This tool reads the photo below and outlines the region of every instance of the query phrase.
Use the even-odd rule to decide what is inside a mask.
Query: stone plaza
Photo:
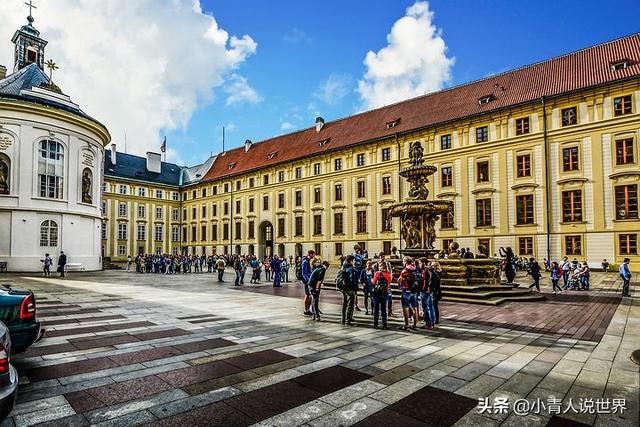
[[[339,324],[340,293],[328,288],[323,291],[321,306],[326,321],[317,323],[302,315],[302,287],[294,281],[277,290],[267,283],[234,287],[229,269],[223,283],[217,283],[213,274],[162,275],[117,271],[73,273],[64,279],[15,274],[1,275],[0,282],[35,291],[39,318],[46,329],[45,337],[28,351],[11,359],[21,375],[18,405],[2,426],[82,426],[86,425],[221,426],[259,425],[264,426],[523,426],[638,425],[639,368],[629,357],[640,345],[640,306],[635,298],[620,298],[621,279],[614,273],[592,273],[591,291],[552,294],[546,274],[542,282],[546,300],[487,306],[442,301],[440,326],[432,331],[398,332],[401,317],[392,318],[389,330],[372,329],[372,318],[358,311],[354,328]],[[399,314],[399,301],[394,302],[395,315]],[[631,281],[634,296],[637,281]],[[529,284],[523,275],[518,281]],[[336,275],[332,267],[327,277]]]

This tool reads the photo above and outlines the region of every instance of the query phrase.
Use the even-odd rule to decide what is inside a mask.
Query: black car
[[[12,410],[15,404],[18,392],[18,375],[16,369],[10,364],[11,346],[11,340],[9,331],[4,324],[0,321],[0,422],[6,418]]]
[[[31,290],[13,289],[7,285],[0,286],[0,320],[8,328],[11,339],[13,355],[24,351],[41,338],[43,334],[40,323],[36,317],[36,303],[34,294]]]

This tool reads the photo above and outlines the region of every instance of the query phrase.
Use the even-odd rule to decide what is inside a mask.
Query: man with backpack
[[[310,308],[311,307],[312,299],[310,291],[308,287],[309,280],[312,272],[311,264],[311,260],[315,257],[315,250],[309,250],[307,256],[303,257],[300,272],[301,276],[300,280],[302,281],[304,288],[305,295],[304,302],[304,315],[312,315]]]
[[[405,257],[404,262],[404,268],[402,271],[398,280],[398,288],[402,290],[401,299],[404,321],[404,326],[400,327],[401,330],[416,329],[418,316],[417,303],[417,292],[419,292],[422,287],[422,275],[421,271],[417,270],[413,259],[409,257]],[[409,327],[409,318],[413,318],[413,323]]]
[[[374,328],[378,328],[379,323],[380,311],[382,314],[382,329],[388,329],[387,322],[387,306],[390,295],[390,285],[392,278],[391,274],[389,271],[386,263],[379,264],[379,270],[374,275],[372,281],[373,285],[372,296],[372,300],[374,320]]]
[[[421,299],[423,311],[423,319],[425,324],[420,328],[432,330],[435,324],[435,313],[433,301],[433,295],[432,282],[439,281],[439,276],[429,264],[429,261],[425,258],[421,259],[423,278],[423,284],[421,292]]]
[[[357,243],[354,247],[353,258],[354,256],[354,267],[357,273],[357,277],[360,278],[362,272],[365,268],[365,263],[366,259],[362,252],[362,247]],[[355,304],[355,311],[361,311],[358,302],[358,297],[357,293],[358,289],[356,289]]]
[[[355,322],[353,320],[353,315],[358,282],[358,273],[354,266],[355,259],[353,255],[348,255],[336,277],[336,286],[343,294],[343,300],[341,316],[341,322],[344,326],[345,323],[350,326],[355,326]]]
[[[539,294],[540,290],[539,281],[541,277],[541,269],[538,262],[532,256],[529,260],[529,273],[533,279],[533,283],[528,288],[533,291],[534,286]]]
[[[313,270],[309,280],[309,287],[313,300],[312,305],[313,321],[321,321],[319,306],[319,298],[326,271],[330,265],[328,261],[321,262],[319,257],[315,257],[312,262],[313,266]]]
[[[568,257],[565,256],[562,261],[561,266],[562,271],[563,273],[562,278],[563,276],[563,288],[566,289],[568,284],[569,274],[572,269],[571,263],[568,261]]]
[[[215,265],[217,270],[218,276],[218,282],[224,282],[223,278],[226,265],[225,261],[224,261],[223,257],[218,257],[218,258]]]

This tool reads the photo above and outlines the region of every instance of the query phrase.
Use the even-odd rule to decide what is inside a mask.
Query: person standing
[[[563,272],[556,261],[553,261],[551,265],[551,272],[550,276],[552,284],[553,291],[554,295],[556,293],[562,293],[562,288],[558,285],[559,279],[563,276]]]
[[[409,257],[404,257],[404,268],[402,271],[398,280],[398,287],[401,291],[401,302],[404,320],[404,325],[399,329],[403,330],[407,330],[410,328],[409,323],[409,319],[412,318],[413,322],[410,329],[416,329],[417,321],[417,295],[413,290],[417,275],[414,260]]]
[[[580,270],[580,280],[581,290],[587,290],[588,292],[590,285],[590,269],[586,260],[582,262],[582,266]]]
[[[273,286],[276,287],[281,287],[281,283],[282,273],[281,264],[282,262],[280,258],[277,254],[275,254],[271,263],[271,266],[273,274]]]
[[[391,264],[386,259],[384,254],[380,254],[379,260],[375,266],[375,270],[378,271],[381,269],[382,264],[385,264],[387,270],[392,276],[392,271]],[[390,290],[386,299],[388,305],[387,308],[387,313],[388,317],[393,317],[393,298]],[[391,281],[388,282],[391,284]]]
[[[218,282],[224,282],[223,278],[226,265],[225,261],[224,261],[223,257],[218,257],[217,261],[216,262],[216,267],[218,275]]]
[[[603,259],[602,263],[601,263],[603,271],[603,272],[607,273],[609,269],[609,261],[608,263],[607,259]]]
[[[267,257],[266,256],[263,263],[265,274],[265,279],[267,282],[271,281],[271,262],[269,258]]]
[[[304,287],[305,296],[304,301],[304,315],[312,315],[310,308],[312,299],[308,285],[309,281],[312,271],[311,265],[311,261],[315,256],[315,250],[309,250],[307,256],[302,258],[301,269],[301,280]]]
[[[373,287],[372,280],[374,275],[374,271],[372,267],[373,264],[372,261],[366,261],[366,268],[362,270],[359,277],[359,281],[362,285],[363,292],[364,296],[365,314],[369,315],[369,301]]]
[[[51,257],[50,257],[48,253],[46,253],[44,259],[42,260],[43,264],[43,270],[45,278],[50,276],[50,266],[52,265],[53,261]]]
[[[355,299],[358,286],[358,274],[356,268],[354,267],[355,259],[353,255],[350,255],[346,257],[341,270],[338,274],[340,274],[342,279],[343,285],[342,291],[343,295],[343,300],[341,316],[341,322],[344,326],[345,323],[350,326],[354,326],[355,324],[353,317],[355,303]]]
[[[240,282],[242,277],[242,264],[239,256],[235,255],[233,259],[233,263],[232,265],[235,272],[235,279],[234,286],[240,286]]]
[[[422,258],[421,263],[423,267],[422,272],[422,277],[423,283],[421,293],[421,299],[423,311],[423,318],[425,325],[420,328],[425,329],[432,330],[435,324],[435,312],[433,304],[433,293],[431,283],[436,273],[428,262],[427,258]]]
[[[539,281],[541,276],[541,269],[539,263],[532,256],[529,260],[529,273],[533,279],[533,283],[529,287],[530,290],[535,287],[538,294],[540,291]]]
[[[281,266],[282,270],[282,280],[287,283],[289,282],[288,275],[289,270],[290,268],[290,264],[286,257],[285,256],[282,260]]]
[[[436,261],[432,261],[430,265],[432,275],[430,281],[430,288],[432,295],[433,306],[434,312],[434,327],[439,324],[439,302],[442,298],[441,279],[442,273],[442,269],[440,263]]]
[[[313,316],[312,320],[317,321],[321,321],[321,312],[319,308],[319,300],[321,288],[323,283],[326,271],[330,265],[328,261],[321,262],[320,257],[315,257],[313,261],[313,267],[308,286],[312,296],[312,310]]]
[[[571,269],[571,264],[568,259],[569,258],[565,256],[562,261],[561,267],[563,274],[563,288],[566,289],[568,284],[569,276]]]
[[[58,261],[58,272],[60,273],[60,277],[63,278],[65,277],[65,270],[67,262],[67,258],[66,254],[62,251],[61,250],[60,255]]]
[[[128,255],[127,258],[127,266],[126,270],[128,273],[131,269],[132,259],[130,255]]]
[[[378,328],[379,323],[380,313],[382,318],[382,329],[388,329],[387,320],[387,308],[390,291],[390,286],[392,278],[386,263],[381,263],[378,270],[375,274],[372,280],[373,288],[372,295],[372,299],[374,322],[374,328]]]
[[[623,262],[619,268],[619,273],[623,281],[622,297],[629,297],[630,295],[629,291],[631,275],[631,271],[629,266],[630,258],[624,258]]]

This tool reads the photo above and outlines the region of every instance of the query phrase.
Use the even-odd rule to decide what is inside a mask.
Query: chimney
[[[245,152],[248,152],[250,149],[252,145],[252,141],[248,139],[245,142]]]
[[[4,79],[6,76],[7,72],[7,68],[5,66],[1,65],[0,66],[0,79]]]
[[[149,172],[160,173],[161,171],[161,154],[157,153],[149,152],[147,152],[147,160],[146,165],[147,169]]]
[[[111,145],[111,150],[110,154],[111,162],[113,165],[116,165],[116,144],[114,143],[112,144]]]
[[[318,116],[315,121],[316,132],[320,132],[320,131],[323,127],[325,123],[324,119],[322,117]]]

